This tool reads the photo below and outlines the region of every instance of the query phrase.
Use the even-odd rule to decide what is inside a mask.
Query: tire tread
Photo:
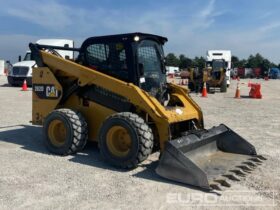
[[[139,141],[139,149],[137,153],[137,157],[134,159],[127,162],[121,163],[120,162],[117,166],[121,168],[128,169],[135,168],[140,163],[147,159],[150,154],[152,153],[153,145],[153,140],[154,142],[152,130],[145,122],[144,119],[139,116],[136,114],[129,112],[120,112],[122,113],[118,113],[114,114],[107,118],[107,120],[114,118],[119,118],[129,122],[134,127],[138,137]],[[102,155],[105,157],[104,153]],[[116,167],[116,164],[112,164],[115,165]]]
[[[60,108],[62,109],[57,109],[50,113],[50,115],[54,113],[61,115],[66,118],[71,125],[71,126],[73,130],[73,136],[72,143],[67,151],[60,155],[69,155],[74,154],[82,150],[86,144],[87,143],[88,135],[88,128],[87,123],[84,118],[80,112],[65,108]]]

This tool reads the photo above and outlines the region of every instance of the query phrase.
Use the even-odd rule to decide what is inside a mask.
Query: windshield
[[[25,61],[29,61],[34,60],[31,54],[31,52],[27,52],[23,60]]]
[[[141,75],[140,84],[141,88],[155,96],[159,92],[162,87],[166,82],[165,67],[163,62],[164,60],[164,55],[163,50],[161,45],[154,41],[150,40],[144,40],[139,44],[137,52],[138,60],[138,66],[142,66],[143,68],[143,75]]]
[[[223,70],[225,68],[225,64],[224,60],[213,60],[212,67],[214,71],[220,71],[222,67]]]

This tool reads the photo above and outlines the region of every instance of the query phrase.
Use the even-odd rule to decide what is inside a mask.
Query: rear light
[[[83,106],[89,107],[89,101],[88,100],[83,98],[83,102],[82,100],[83,104]]]

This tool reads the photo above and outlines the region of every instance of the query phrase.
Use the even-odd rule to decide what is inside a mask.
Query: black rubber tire
[[[227,81],[225,77],[224,80],[223,80],[220,88],[220,92],[224,92],[223,93],[227,92]]]
[[[13,87],[14,85],[15,87],[15,85],[12,78],[9,76],[7,76],[8,84]]]
[[[129,112],[124,112],[120,113],[114,114],[108,118],[102,125],[99,134],[99,147],[101,154],[107,162],[116,167],[120,168],[131,169],[137,167],[139,163],[145,160],[152,152],[154,140],[153,134],[151,128],[147,125],[143,119],[136,114]],[[132,144],[129,153],[124,157],[119,157],[111,153],[108,148],[106,141],[106,136],[109,129],[117,125],[125,127],[128,132],[132,140]]]
[[[85,146],[87,142],[88,138],[88,128],[87,123],[81,113],[74,111],[70,109],[62,108],[64,109],[58,109],[51,112],[46,118],[43,125],[43,133],[45,142],[47,147],[49,151],[55,154],[62,155],[70,155],[82,150]],[[58,120],[62,121],[66,129],[66,140],[64,144],[60,146],[59,147],[53,144],[49,138],[48,133],[48,128],[50,124],[53,120]]]
[[[17,86],[13,83],[9,83],[8,82],[9,86],[13,87]]]

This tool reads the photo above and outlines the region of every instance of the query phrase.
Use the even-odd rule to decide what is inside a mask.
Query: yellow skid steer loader
[[[166,82],[163,47],[168,38],[150,34],[138,33],[123,34],[88,38],[79,48],[58,47],[34,44],[30,43],[30,48],[37,65],[33,70],[33,113],[32,122],[36,125],[43,125],[43,134],[48,149],[53,153],[61,155],[73,154],[83,149],[87,141],[93,141],[98,142],[100,151],[106,161],[117,167],[126,168],[134,168],[148,157],[152,152],[157,150],[161,152],[159,164],[155,171],[162,177],[202,188],[208,190],[219,189],[223,186],[229,186],[229,180],[237,180],[260,164],[265,158],[257,154],[255,148],[248,142],[225,125],[219,125],[208,130],[204,129],[202,110],[191,98],[185,88]],[[79,52],[76,60],[63,59],[55,50],[70,50]]]

